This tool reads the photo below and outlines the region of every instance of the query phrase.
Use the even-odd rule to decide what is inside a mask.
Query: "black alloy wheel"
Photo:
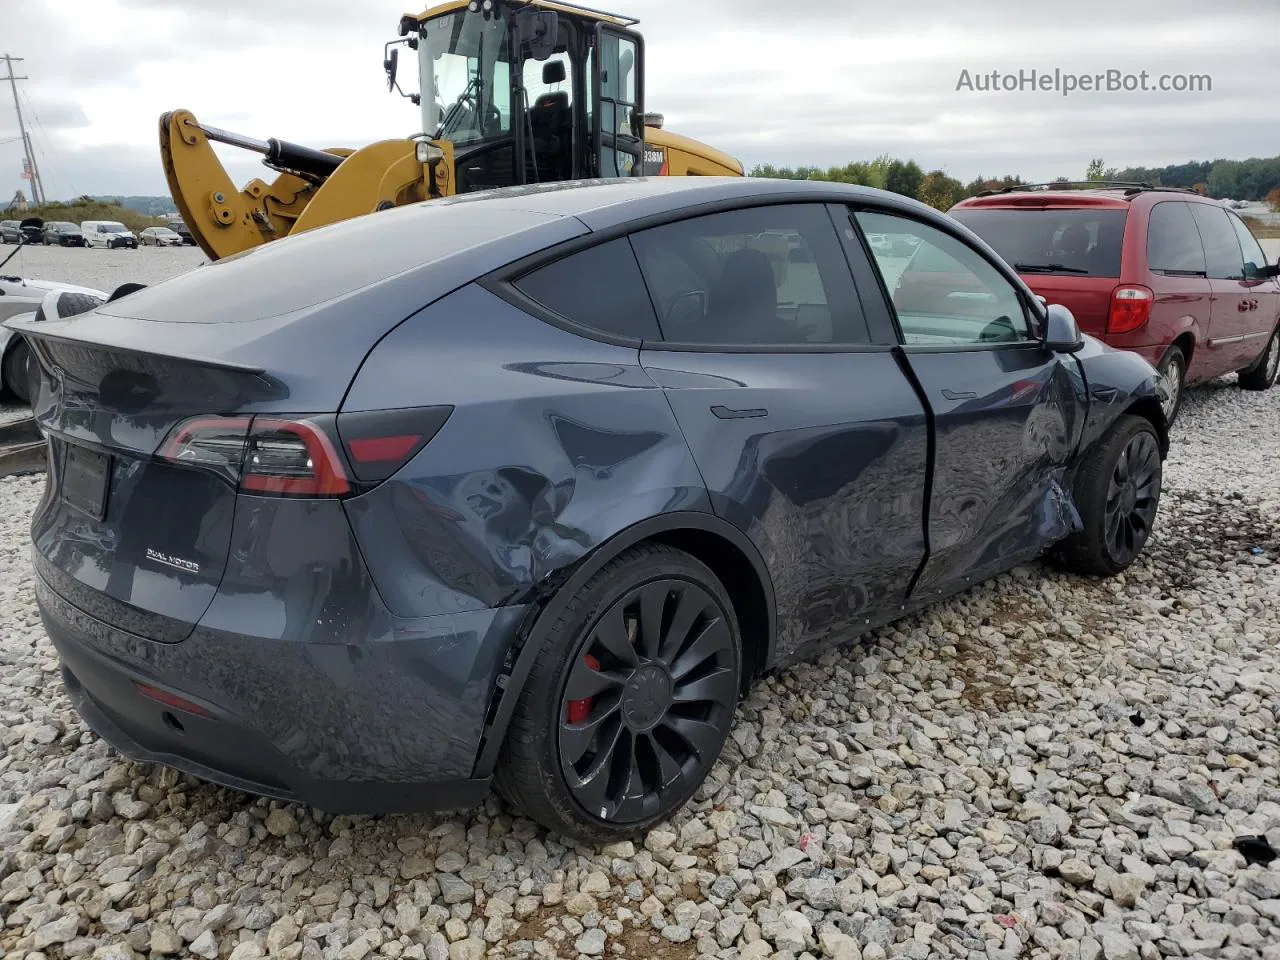
[[[686,794],[688,784],[708,759],[717,756],[738,697],[737,646],[723,611],[711,594],[695,583],[665,578],[641,585],[610,606],[588,632],[566,680],[558,739],[561,769],[573,798],[591,815],[610,822],[631,823],[647,820],[663,811],[664,797]]]
[[[1138,556],[1152,531],[1159,497],[1161,480],[1161,458],[1156,438],[1150,432],[1140,432],[1129,439],[1114,466],[1107,492],[1105,522],[1108,549],[1117,565],[1127,566]]]

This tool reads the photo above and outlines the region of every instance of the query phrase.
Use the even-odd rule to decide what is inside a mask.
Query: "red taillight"
[[[260,417],[197,417],[180,423],[160,449],[160,456],[173,462],[210,469],[226,477],[244,491],[259,494],[305,497],[340,497],[352,492],[342,460],[333,443],[321,428],[309,420],[294,420]]]
[[[1119,334],[1126,333],[1139,329],[1149,321],[1154,300],[1154,293],[1149,287],[1138,285],[1124,285],[1116,287],[1112,294],[1106,329],[1107,334]]]
[[[345,412],[338,415],[336,422],[337,432],[347,453],[354,479],[363,483],[379,483],[389,478],[420,451],[441,429],[453,410],[450,405],[415,408]]]
[[[310,422],[255,418],[246,443],[240,478],[240,488],[249,492],[289,496],[336,497],[349,493],[351,488],[338,455],[331,442],[319,428]]]

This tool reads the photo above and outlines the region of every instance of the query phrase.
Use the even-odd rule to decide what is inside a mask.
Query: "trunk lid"
[[[271,384],[256,370],[28,336],[44,373],[32,409],[50,444],[45,495],[31,523],[36,570],[58,594],[94,617],[150,639],[174,643],[186,637],[212,601],[226,564],[236,500],[235,481],[212,472],[167,462],[156,456],[176,424],[214,408],[229,408],[270,394]]]

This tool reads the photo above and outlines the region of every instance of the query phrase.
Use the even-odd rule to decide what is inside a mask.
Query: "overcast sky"
[[[647,109],[665,113],[669,129],[709,142],[752,165],[840,164],[885,153],[907,157],[965,180],[1011,172],[1038,179],[1083,176],[1089,157],[1102,156],[1113,166],[1280,154],[1280,0],[1113,0],[1107,3],[1028,4],[1017,0],[924,0],[879,3],[813,0],[608,0],[640,20],[647,47]],[[220,0],[196,4],[162,0],[0,0],[0,52],[27,58],[18,68],[32,78],[20,84],[47,193],[52,199],[87,194],[165,194],[157,147],[157,119],[163,111],[183,106],[208,123],[263,138],[275,136],[315,146],[355,145],[416,132],[417,108],[386,91],[381,70],[382,43],[395,35],[398,16],[413,4],[384,0]],[[1056,69],[1081,75],[1107,71],[1210,75],[1211,93],[987,92],[956,90],[962,74]],[[0,87],[0,200],[7,201],[22,182],[20,142],[10,92]],[[232,151],[227,165],[238,183],[263,172],[250,155]]]

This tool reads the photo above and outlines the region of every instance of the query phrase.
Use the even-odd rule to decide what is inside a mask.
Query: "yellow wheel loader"
[[[384,63],[390,89],[411,100],[420,110],[422,132],[407,139],[384,140],[359,148],[314,149],[276,139],[260,140],[205,125],[184,109],[166,113],[160,121],[161,154],[172,198],[197,244],[215,260],[284,236],[394,206],[490,188],[588,178],[651,175],[742,175],[738,160],[698,142],[662,129],[662,117],[644,109],[644,43],[633,19],[567,3],[544,0],[454,0],[400,20],[399,38],[386,44]],[[256,151],[276,174],[271,183],[256,178],[240,189],[233,185],[209,141]],[[401,47],[416,57],[416,92],[404,92],[398,75]]]

